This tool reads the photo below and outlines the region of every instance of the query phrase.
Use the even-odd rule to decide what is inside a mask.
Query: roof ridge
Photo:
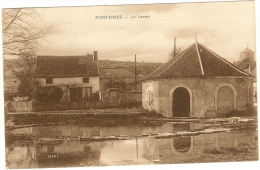
[[[160,76],[162,74],[167,70],[175,63],[183,56],[184,53],[185,54],[188,50],[189,49],[194,45],[194,43],[192,44],[187,48],[186,49],[182,54],[180,52],[181,55],[180,55],[178,59],[177,59],[169,66],[163,71],[158,75],[156,77]],[[177,54],[177,56],[178,56],[178,55]]]
[[[212,51],[208,48],[202,44],[199,43],[200,45],[206,49],[211,53],[224,62],[230,66],[234,69],[238,71],[243,74],[247,75],[251,75],[243,71],[236,67],[228,61],[220,56],[214,52]]]
[[[196,40],[196,48],[199,60],[202,73],[202,75],[205,75],[204,72],[203,66],[201,61],[201,57],[199,52],[197,38]]]
[[[247,47],[247,48],[239,53],[240,54],[241,53],[245,53],[249,52],[252,53],[256,53],[250,49]]]

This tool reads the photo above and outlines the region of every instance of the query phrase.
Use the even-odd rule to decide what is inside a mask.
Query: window
[[[89,83],[89,78],[87,77],[83,77],[83,83]]]
[[[53,84],[53,80],[52,77],[47,77],[46,80],[46,84]]]
[[[147,95],[147,101],[148,105],[152,105],[154,101],[154,97],[153,92],[149,90],[146,95]]]

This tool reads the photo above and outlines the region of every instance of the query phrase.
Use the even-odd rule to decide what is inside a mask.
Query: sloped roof
[[[164,78],[185,77],[209,76],[249,76],[249,74],[238,68],[226,60],[210,50],[206,47],[196,41],[195,43],[190,46],[185,50],[169,61],[142,79],[143,80],[147,80],[159,78]]]
[[[243,70],[248,69],[248,65],[249,65],[251,70],[255,69],[256,67],[256,62],[254,61],[255,62],[250,62],[250,58],[246,58],[240,61],[235,62],[235,65],[239,68]]]
[[[99,76],[97,62],[93,61],[93,55],[87,55],[85,56],[37,56],[37,60],[36,73],[37,77],[48,77],[46,76],[55,77],[70,77],[83,76],[87,77],[94,76]]]
[[[239,53],[255,53],[253,51],[247,48],[241,52]]]

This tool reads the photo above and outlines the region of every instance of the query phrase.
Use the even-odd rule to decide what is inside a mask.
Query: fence
[[[6,108],[5,108],[7,112],[31,112],[32,110],[32,101],[10,101],[12,102],[8,102],[4,105],[6,105]]]
[[[100,94],[100,100],[98,101],[81,101],[69,103],[45,103],[37,101],[19,101],[15,102],[15,101],[7,103],[6,107],[6,111],[9,112],[17,112],[44,111],[65,110],[82,110],[90,108],[114,108],[118,107],[123,108],[127,108],[140,107],[142,104],[142,94],[141,92],[131,91],[126,91],[122,92],[117,89],[113,88],[115,89],[109,89],[106,91],[101,91]]]

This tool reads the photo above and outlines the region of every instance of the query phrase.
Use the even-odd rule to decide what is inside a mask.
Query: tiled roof
[[[253,62],[250,61],[250,58],[246,58],[240,61],[235,62],[235,65],[239,68],[243,70],[248,69],[248,67],[249,65],[251,70],[252,70],[256,68],[256,62],[255,61]]]
[[[143,80],[147,80],[159,78],[164,78],[185,77],[208,76],[249,76],[249,74],[238,68],[223,58],[213,52],[203,45],[196,41],[195,43],[190,46],[185,50],[169,61],[142,79]]]
[[[37,77],[48,77],[46,76],[55,77],[70,77],[83,76],[87,77],[94,76],[99,76],[97,62],[93,61],[93,55],[87,55],[85,56],[38,56],[37,58],[37,62],[36,73]]]
[[[255,53],[253,51],[247,48],[241,52],[239,53]]]

